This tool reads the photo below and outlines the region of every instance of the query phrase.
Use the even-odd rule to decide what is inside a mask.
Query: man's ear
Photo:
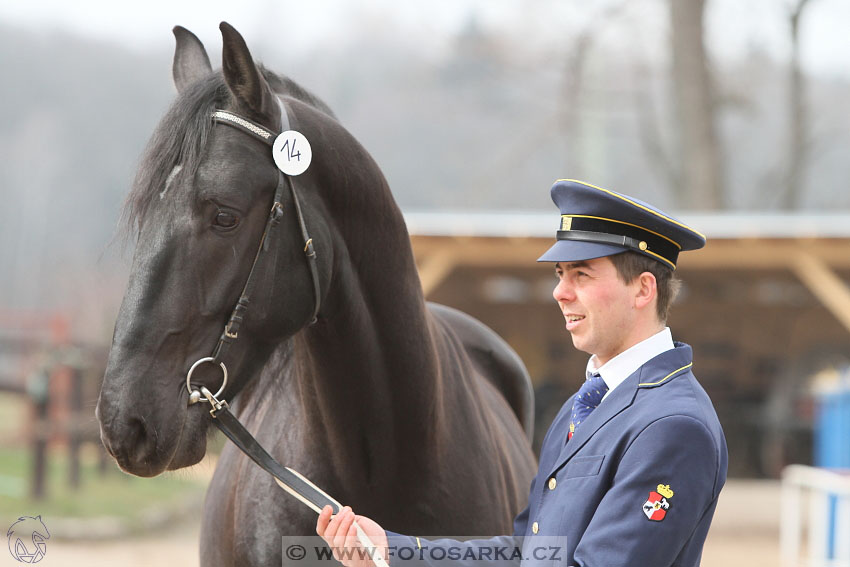
[[[636,279],[635,284],[635,307],[639,309],[644,309],[648,307],[653,309],[657,301],[657,282],[655,276],[650,272],[642,272]]]

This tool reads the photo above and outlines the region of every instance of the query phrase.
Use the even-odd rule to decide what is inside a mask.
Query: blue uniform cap
[[[679,252],[698,249],[705,245],[706,239],[704,235],[650,205],[628,196],[579,181],[562,179],[555,182],[551,190],[551,198],[561,211],[561,220],[556,243],[539,258],[537,262],[563,262],[587,260],[617,254],[631,250],[654,259],[675,270]]]

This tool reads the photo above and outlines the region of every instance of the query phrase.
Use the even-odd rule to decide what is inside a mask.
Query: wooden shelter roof
[[[766,269],[786,269],[794,273],[830,312],[850,331],[850,287],[837,272],[850,270],[850,212],[773,213],[751,212],[726,212],[722,213],[673,213],[674,217],[698,229],[708,237],[704,250],[683,254],[679,260],[679,270]],[[426,297],[459,266],[510,267],[533,267],[535,260],[552,244],[559,216],[550,212],[473,211],[467,212],[439,211],[409,211],[405,216]]]

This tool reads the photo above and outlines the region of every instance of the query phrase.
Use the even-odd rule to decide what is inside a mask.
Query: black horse
[[[523,506],[536,465],[529,443],[533,408],[529,378],[518,356],[487,327],[458,311],[424,302],[405,224],[379,167],[322,102],[290,80],[256,65],[241,35],[223,22],[223,69],[214,73],[201,41],[179,26],[173,71],[178,97],[153,134],[127,202],[128,219],[138,233],[132,272],[117,322],[97,411],[103,443],[124,471],[146,477],[195,464],[203,458],[210,419],[208,403],[188,404],[185,375],[192,362],[210,354],[248,275],[279,179],[268,145],[237,129],[212,122],[211,115],[217,109],[228,110],[277,132],[284,108],[292,127],[305,135],[312,145],[313,164],[296,179],[304,219],[316,249],[320,298],[316,297],[290,192],[284,195],[282,219],[254,276],[258,283],[238,339],[225,356],[231,379],[221,397],[235,401],[235,414],[278,461],[300,472],[341,502],[397,531],[419,534],[485,535],[511,532],[511,519]],[[313,534],[316,515],[277,486],[271,477],[228,443],[222,453],[205,501],[200,559],[204,565],[280,565],[282,535]],[[222,381],[216,366],[205,364],[193,378],[213,388]],[[314,324],[309,324],[317,300],[322,305]]]

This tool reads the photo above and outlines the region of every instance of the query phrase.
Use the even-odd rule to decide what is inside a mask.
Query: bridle
[[[297,221],[304,241],[304,252],[310,271],[314,295],[314,305],[310,324],[315,323],[321,304],[321,292],[317,264],[317,256],[306,226],[294,182],[289,175],[280,170],[273,201],[257,251],[241,294],[211,356],[202,358],[191,365],[186,378],[186,386],[189,392],[189,406],[205,400],[211,404],[212,423],[262,468],[273,475],[281,487],[318,513],[326,505],[331,505],[336,513],[341,509],[341,505],[307,479],[292,469],[283,466],[270,456],[229,410],[227,401],[219,398],[227,385],[228,371],[222,359],[229,349],[239,338],[239,331],[249,306],[258,265],[270,246],[270,238],[283,215],[283,196],[286,186],[291,191]],[[281,113],[281,133],[275,133],[261,125],[229,111],[215,110],[210,117],[215,123],[231,126],[273,147],[275,139],[280,135],[291,131],[286,108],[277,98]],[[196,368],[205,363],[218,364],[223,374],[222,386],[213,395],[205,386],[193,387],[191,379]]]
[[[314,324],[321,305],[321,292],[318,273],[316,252],[308,232],[294,183],[290,176],[278,170],[278,180],[271,208],[252,264],[240,296],[221,334],[218,342],[211,356],[199,359],[191,366],[187,375],[186,384],[190,394],[190,405],[200,401],[202,392],[191,387],[191,378],[195,369],[203,363],[218,364],[223,374],[223,383],[214,396],[218,397],[226,388],[228,373],[223,359],[230,346],[239,338],[239,331],[248,309],[253,288],[256,281],[255,277],[260,260],[269,249],[270,236],[281,220],[284,210],[282,202],[286,186],[290,188],[297,220],[304,242],[304,250],[311,276],[314,298],[314,306],[310,321]],[[255,138],[272,147],[278,135],[256,123],[229,111],[217,110],[210,116],[215,123],[230,126]],[[290,131],[289,119],[284,104],[277,99],[279,104],[281,117],[281,132]]]
[[[230,347],[239,338],[239,331],[248,308],[255,281],[255,276],[260,259],[269,248],[269,238],[283,216],[283,196],[286,186],[290,188],[297,220],[305,244],[304,251],[310,271],[314,296],[314,306],[310,324],[314,324],[321,305],[321,293],[317,265],[317,255],[307,229],[295,186],[290,176],[278,170],[278,180],[271,208],[251,267],[239,298],[221,334],[218,342],[211,356],[199,359],[191,366],[187,375],[186,384],[190,394],[190,405],[198,402],[202,392],[191,387],[191,377],[197,367],[205,363],[218,364],[222,370],[224,382],[213,397],[218,397],[226,387],[228,375],[227,369],[222,359]],[[265,127],[229,111],[217,110],[212,113],[211,118],[216,124],[228,125],[265,143],[271,147],[278,135]],[[290,131],[289,118],[283,103],[277,99],[280,108],[281,120],[281,132]]]

